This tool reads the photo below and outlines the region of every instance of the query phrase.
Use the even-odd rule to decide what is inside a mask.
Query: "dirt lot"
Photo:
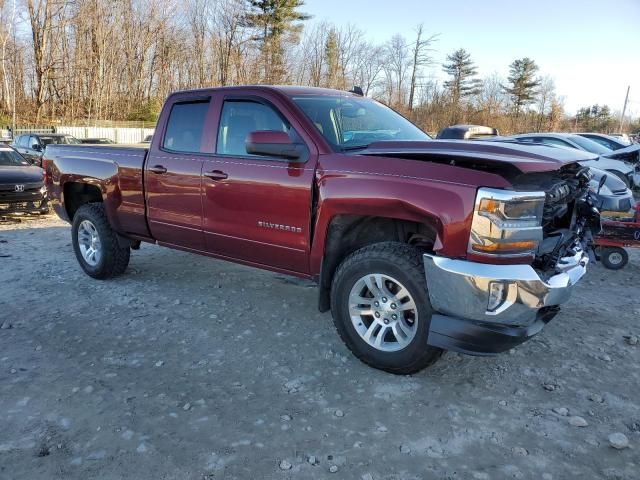
[[[73,257],[68,226],[53,217],[0,226],[0,402],[0,479],[273,479],[296,478],[387,479],[495,479],[640,478],[640,345],[630,345],[623,336],[640,333],[640,255],[634,251],[628,268],[616,273],[595,265],[567,307],[537,338],[507,354],[492,358],[476,358],[447,353],[435,367],[411,377],[397,377],[368,368],[350,355],[335,332],[329,315],[316,312],[316,289],[304,282],[219,261],[145,245],[133,255],[128,274],[114,281],[98,282],[84,276]],[[616,431],[626,435],[631,447],[619,450],[610,447],[608,436]]]

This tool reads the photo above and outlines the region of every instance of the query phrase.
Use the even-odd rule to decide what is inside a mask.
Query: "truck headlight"
[[[543,236],[541,225],[545,199],[545,192],[520,192],[487,188],[480,188],[477,193],[468,248],[468,252],[476,254],[506,257],[530,256],[534,255]]]

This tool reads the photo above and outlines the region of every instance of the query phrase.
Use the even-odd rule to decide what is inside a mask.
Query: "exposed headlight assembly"
[[[534,255],[543,236],[541,225],[545,199],[545,192],[519,192],[487,188],[480,188],[477,193],[468,248],[469,253],[491,256],[510,257],[530,256]]]

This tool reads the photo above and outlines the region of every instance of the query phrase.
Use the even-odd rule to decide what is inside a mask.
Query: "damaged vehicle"
[[[585,272],[590,259],[592,232],[599,229],[599,214],[590,194],[591,171],[578,163],[595,157],[576,150],[487,142],[436,141],[388,107],[353,93],[318,88],[249,86],[176,92],[166,100],[150,145],[125,146],[49,145],[44,160],[52,203],[57,215],[70,222],[73,250],[82,269],[94,279],[107,279],[125,273],[132,252],[147,242],[317,281],[320,311],[331,310],[337,331],[353,354],[369,365],[395,374],[410,374],[433,364],[446,349],[482,356],[506,351],[536,335],[557,313]]]

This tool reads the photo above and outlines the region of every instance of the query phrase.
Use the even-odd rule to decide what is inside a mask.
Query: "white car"
[[[523,143],[538,144],[549,146],[553,146],[576,149],[600,155],[597,160],[591,160],[580,162],[583,165],[600,169],[615,175],[623,181],[627,187],[640,187],[640,170],[638,170],[638,164],[610,157],[618,153],[594,141],[576,134],[558,133],[531,133],[511,136],[511,138]]]

